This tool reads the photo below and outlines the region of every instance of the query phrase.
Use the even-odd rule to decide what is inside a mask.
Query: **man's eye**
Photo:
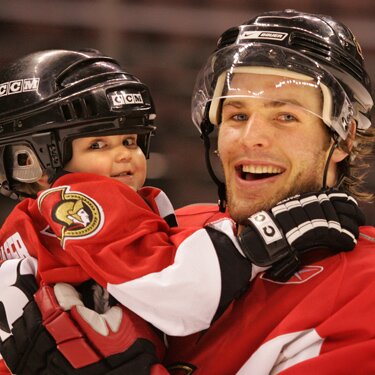
[[[299,120],[293,115],[289,113],[284,113],[286,114],[282,114],[278,116],[278,120],[282,121],[283,122],[294,122]]]
[[[103,149],[101,148],[105,147],[105,143],[102,141],[96,141],[92,143],[91,142],[90,149]]]
[[[237,114],[236,114],[230,117],[234,120],[237,121],[247,121],[248,119],[248,115],[247,115],[243,113],[239,113]]]

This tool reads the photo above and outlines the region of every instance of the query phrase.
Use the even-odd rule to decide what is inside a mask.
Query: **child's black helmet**
[[[0,71],[0,183],[4,189],[9,189],[12,178],[26,183],[37,179],[42,169],[52,174],[59,168],[63,167],[71,157],[71,143],[73,138],[100,135],[108,135],[126,133],[138,133],[139,146],[148,157],[150,136],[154,131],[155,108],[149,89],[139,79],[123,70],[115,60],[94,50],[83,51],[49,50],[31,54],[19,59]],[[28,157],[29,165],[22,165]]]

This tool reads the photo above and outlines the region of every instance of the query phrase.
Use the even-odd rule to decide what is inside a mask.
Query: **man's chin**
[[[296,192],[291,190],[287,192],[279,192],[270,196],[269,195],[261,197],[254,198],[250,200],[228,199],[228,204],[229,212],[233,220],[239,224],[243,224],[247,222],[248,218],[252,215],[260,211],[268,211],[272,209],[275,205],[284,199],[296,194]]]
[[[274,195],[251,200],[251,201],[237,199],[233,199],[229,193],[228,196],[228,207],[231,218],[238,224],[245,224],[250,216],[260,211],[269,211],[277,204],[281,201],[287,198],[295,195],[319,190],[319,185],[312,182],[311,184],[302,185],[296,186],[288,191],[281,191]]]
[[[246,224],[250,216],[258,212],[263,210],[267,211],[274,206],[267,204],[263,202],[257,204],[245,205],[233,204],[230,202],[228,202],[229,213],[231,217],[236,223],[241,224]]]

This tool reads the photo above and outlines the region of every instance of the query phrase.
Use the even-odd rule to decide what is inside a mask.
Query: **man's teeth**
[[[273,166],[257,165],[243,165],[242,168],[242,172],[256,174],[277,174],[282,172],[282,169],[278,167]]]

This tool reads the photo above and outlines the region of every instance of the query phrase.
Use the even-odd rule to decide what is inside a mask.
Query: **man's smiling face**
[[[267,75],[247,74],[234,74],[222,106],[218,148],[225,175],[229,210],[232,218],[241,224],[252,214],[263,209],[269,209],[282,199],[298,193],[317,190],[321,187],[324,168],[330,142],[327,128],[316,114],[322,111],[322,98],[320,89],[313,85],[303,84],[299,81],[278,76]]]

